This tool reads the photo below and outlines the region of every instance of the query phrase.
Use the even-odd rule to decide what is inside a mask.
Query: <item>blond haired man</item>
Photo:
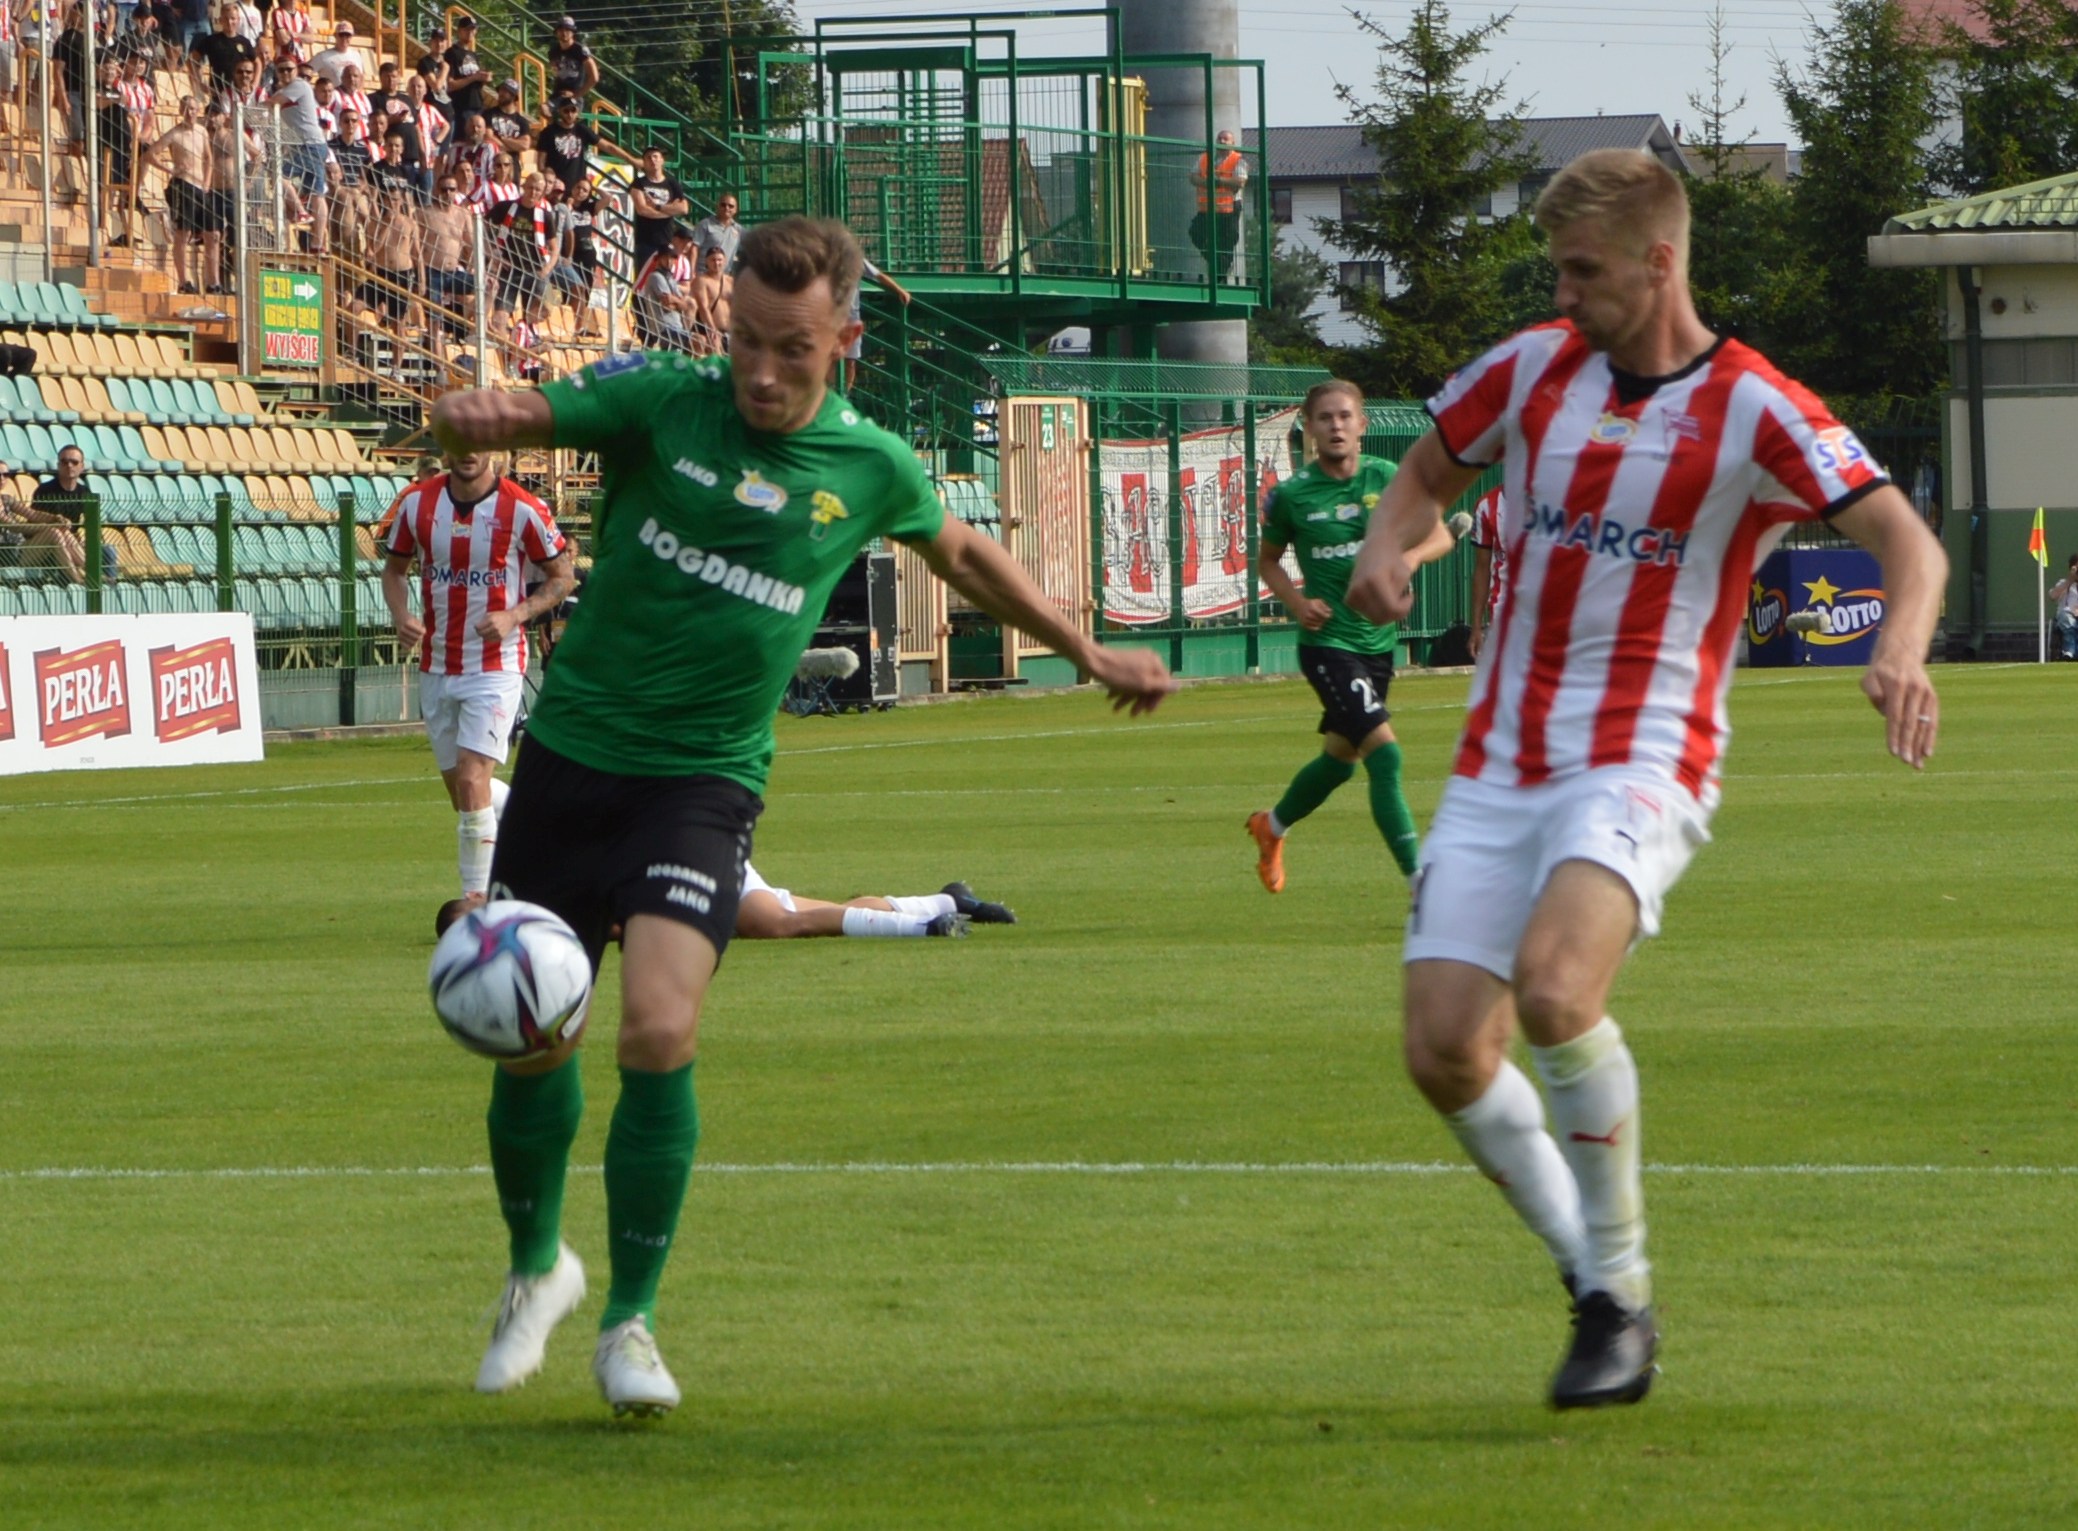
[[[1934,750],[1938,704],[1924,665],[1945,574],[1945,557],[1902,493],[1820,401],[1739,342],[1712,336],[1695,313],[1687,282],[1688,208],[1679,180],[1644,153],[1598,150],[1569,164],[1539,198],[1536,219],[1549,236],[1560,321],[1514,336],[1453,376],[1427,405],[1435,427],[1405,456],[1373,519],[1348,596],[1378,622],[1404,613],[1410,550],[1485,466],[1505,464],[1507,569],[1450,779],[1425,844],[1404,942],[1405,1054],[1410,1075],[1474,1160],[1552,1253],[1574,1298],[1574,1337],[1550,1390],[1556,1408],[1635,1402],[1650,1388],[1657,1350],[1641,1193],[1637,1068],[1605,1001],[1631,946],[1658,931],[1663,899],[1707,833],[1718,797],[1733,649],[1754,564],[1789,522],[1822,517],[1874,553],[1882,566],[1889,616],[1861,685],[1884,718],[1889,751],[1916,770]],[[1519,1022],[1550,1107],[1507,1055]]]

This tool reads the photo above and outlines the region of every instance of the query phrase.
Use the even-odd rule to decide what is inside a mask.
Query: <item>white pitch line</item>
[[[860,1161],[848,1162],[701,1163],[694,1167],[699,1174],[753,1177],[768,1176],[950,1177],[955,1176],[1105,1177],[1198,1176],[1261,1177],[1425,1177],[1474,1173],[1469,1164],[1411,1161],[1210,1162],[1206,1161],[971,1161],[925,1162]],[[39,1167],[0,1171],[0,1182],[100,1182],[194,1180],[441,1179],[487,1176],[487,1166],[264,1166],[207,1168]],[[1653,1175],[1823,1178],[1883,1176],[1940,1177],[2078,1177],[2078,1165],[1788,1164],[1649,1164],[1644,1169]],[[596,1173],[601,1166],[571,1164],[571,1171],[582,1174]]]
[[[318,782],[226,789],[150,794],[42,802],[0,803],[0,812],[78,808],[95,808],[107,806],[270,795],[380,786],[424,783],[431,778],[431,772],[407,777]]]

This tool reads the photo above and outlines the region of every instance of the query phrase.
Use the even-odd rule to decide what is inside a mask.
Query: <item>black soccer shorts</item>
[[[741,784],[717,776],[637,777],[599,771],[555,753],[530,735],[522,741],[491,867],[491,899],[514,898],[544,906],[563,918],[581,938],[596,970],[611,927],[641,913],[661,916],[698,929],[721,955],[733,933],[743,878],[763,800]]]
[[[1355,747],[1391,717],[1386,705],[1387,692],[1395,674],[1391,651],[1367,654],[1332,647],[1300,645],[1297,650],[1300,667],[1322,702],[1323,711],[1317,732],[1337,734]]]

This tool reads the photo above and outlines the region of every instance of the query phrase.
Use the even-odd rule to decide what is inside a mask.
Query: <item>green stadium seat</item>
[[[22,327],[27,321],[28,317],[19,294],[17,282],[0,280],[0,323],[15,327]]]
[[[119,322],[112,316],[99,313],[91,308],[82,289],[67,283],[44,284],[53,313],[69,327],[81,329],[113,328]]]
[[[44,475],[55,474],[56,460],[61,443],[46,426],[31,423],[20,427],[28,444],[28,449],[24,456],[15,460],[33,472]],[[75,428],[65,428],[64,443],[78,440]]]

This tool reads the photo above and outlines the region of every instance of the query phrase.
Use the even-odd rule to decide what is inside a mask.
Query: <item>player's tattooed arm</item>
[[[541,566],[542,582],[534,591],[514,606],[505,610],[488,612],[476,625],[476,634],[485,639],[502,640],[514,630],[555,609],[563,603],[575,587],[573,556],[567,549]]]
[[[1102,647],[1066,620],[1015,559],[998,544],[953,518],[946,519],[935,537],[907,542],[940,578],[984,612],[1036,638],[1104,686],[1117,709],[1129,707],[1134,715],[1152,710],[1177,687],[1165,665],[1151,651]]]
[[[1441,525],[1443,512],[1469,488],[1481,470],[1456,463],[1432,428],[1407,452],[1374,511],[1347,590],[1347,604],[1371,622],[1383,624],[1403,620],[1412,606],[1414,569],[1430,556],[1440,534],[1447,547],[1448,534]]]
[[[547,399],[538,391],[465,390],[447,394],[435,402],[429,418],[432,436],[445,452],[459,457],[474,452],[529,447],[545,447],[553,444],[553,416]]]

